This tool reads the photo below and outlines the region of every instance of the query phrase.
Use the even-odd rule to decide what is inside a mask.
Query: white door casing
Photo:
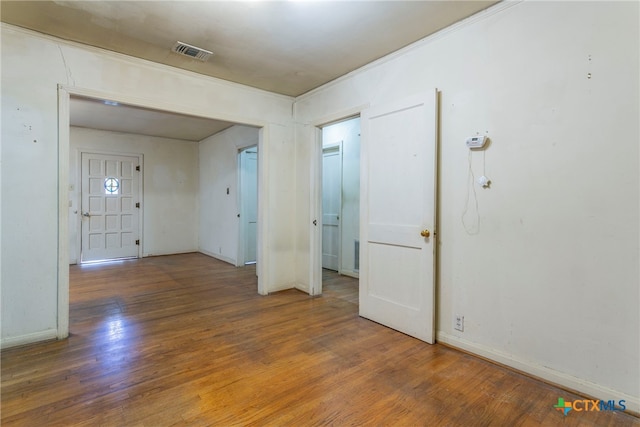
[[[81,153],[81,262],[140,257],[140,235],[139,230],[140,210],[135,204],[140,203],[140,171],[135,169],[140,165],[140,157],[109,154]]]
[[[341,211],[342,179],[342,157],[341,142],[324,147],[323,150],[322,173],[322,267],[328,269],[340,272],[341,240],[340,215]]]
[[[435,241],[433,228],[435,224],[436,120],[436,97],[423,94],[391,104],[372,107],[362,113],[361,174],[361,236],[359,309],[362,316],[430,343],[434,343],[434,263]],[[428,231],[429,237],[422,236]]]

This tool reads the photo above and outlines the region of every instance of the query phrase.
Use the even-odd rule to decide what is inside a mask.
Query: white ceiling
[[[298,96],[412,43],[494,4],[496,0],[362,1],[117,1],[16,1],[2,0],[0,4],[0,19],[5,22],[62,38],[290,96]],[[204,62],[170,52],[177,40],[212,51],[214,55]],[[80,105],[92,108],[100,107],[86,102],[79,104],[74,101],[74,111],[81,110]],[[112,118],[113,112],[102,115]]]
[[[200,141],[233,125],[232,123],[182,115],[173,113],[120,104],[116,105],[100,100],[77,97],[72,97],[70,105],[70,125],[75,126],[119,132],[139,134],[193,141]]]

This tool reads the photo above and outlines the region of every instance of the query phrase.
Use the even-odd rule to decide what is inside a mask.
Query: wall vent
[[[175,44],[171,50],[176,53],[196,59],[203,61],[206,61],[213,53],[213,52],[200,48],[178,41]]]

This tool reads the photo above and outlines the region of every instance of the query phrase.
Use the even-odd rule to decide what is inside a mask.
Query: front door
[[[342,184],[342,156],[340,143],[323,148],[322,181],[322,267],[330,270],[339,271],[340,267],[339,263],[340,255],[340,219]]]
[[[436,96],[423,95],[390,105],[384,105],[364,111],[362,116],[361,173],[361,216],[360,315],[430,343],[434,343],[434,266],[435,182]]]
[[[82,214],[81,255],[82,262],[139,257],[139,252],[139,191],[140,172],[136,170],[140,163],[138,157],[87,153],[81,153],[81,210]]]

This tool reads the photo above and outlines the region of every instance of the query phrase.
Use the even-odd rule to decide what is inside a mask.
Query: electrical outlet
[[[463,332],[464,330],[464,316],[457,314],[455,315],[454,316],[454,329]]]

